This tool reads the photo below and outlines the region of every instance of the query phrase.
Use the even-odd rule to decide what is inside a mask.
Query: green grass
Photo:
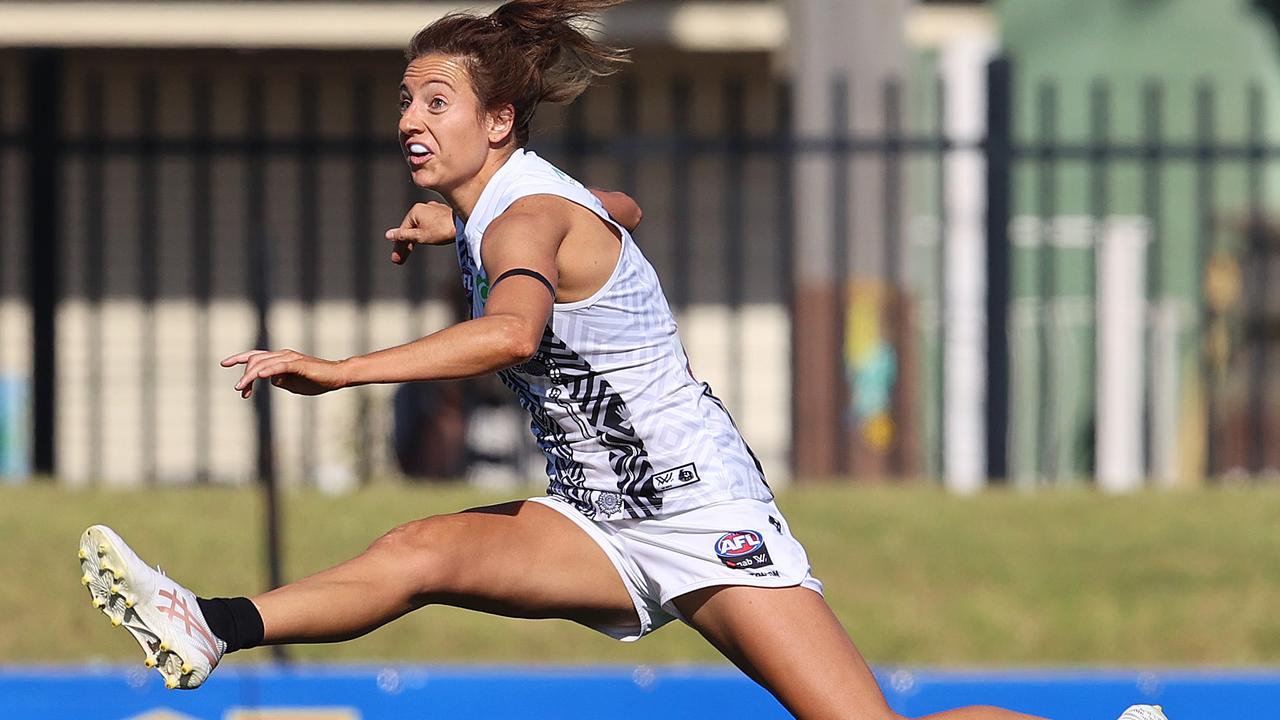
[[[827,597],[866,656],[874,663],[941,665],[1252,665],[1280,663],[1280,488],[1269,487],[1107,497],[1083,491],[1019,494],[999,492],[961,500],[927,488],[870,489],[824,486],[790,490],[778,499],[827,588]],[[78,579],[75,551],[79,534],[89,523],[106,522],[120,531],[141,554],[202,594],[251,594],[264,586],[260,501],[253,491],[228,489],[156,490],[145,492],[65,491],[39,486],[0,490],[0,662],[134,661],[137,648],[90,606]],[[509,620],[433,606],[350,643],[292,648],[293,658],[328,661],[395,660],[438,662],[721,662],[691,630],[674,623],[639,643],[624,645],[564,622]],[[457,487],[406,487],[380,485],[343,498],[296,492],[285,497],[286,577],[299,577],[356,554],[386,529],[409,519],[510,498]],[[267,660],[264,650],[233,655],[235,662]]]

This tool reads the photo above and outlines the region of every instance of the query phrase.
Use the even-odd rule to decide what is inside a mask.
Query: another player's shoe
[[[1157,705],[1147,705],[1134,705],[1128,708],[1117,720],[1168,720],[1161,707]]]
[[[81,537],[79,555],[82,572],[81,582],[89,589],[93,605],[107,615],[113,626],[124,626],[147,653],[143,664],[157,669],[163,677],[167,688],[193,689],[204,682],[225,652],[226,644],[212,633],[199,607],[194,594],[140,559],[116,533],[105,526],[95,525],[86,530]]]

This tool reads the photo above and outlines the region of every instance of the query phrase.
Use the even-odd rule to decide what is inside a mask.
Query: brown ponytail
[[[406,54],[410,61],[434,52],[460,57],[466,62],[474,90],[484,109],[496,109],[510,103],[515,109],[515,132],[518,146],[524,146],[528,140],[530,122],[540,102],[568,103],[578,96],[597,77],[613,74],[620,64],[627,62],[627,53],[591,39],[584,31],[592,23],[592,14],[620,4],[626,0],[510,0],[485,17],[460,12],[448,15],[414,34]]]

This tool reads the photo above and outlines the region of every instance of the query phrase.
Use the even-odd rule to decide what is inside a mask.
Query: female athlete
[[[337,362],[288,351],[251,350],[225,359],[224,367],[244,366],[235,388],[248,398],[260,380],[297,394],[314,395],[363,384],[455,379],[497,373],[532,417],[532,430],[547,459],[548,496],[418,520],[395,528],[346,563],[252,598],[200,598],[142,562],[112,530],[94,525],[81,538],[81,565],[95,605],[134,635],[169,687],[193,688],[204,682],[224,653],[264,644],[335,642],[357,637],[427,604],[440,603],[514,617],[570,619],[621,640],[636,640],[675,618],[685,621],[800,718],[896,719],[866,664],[825,601],[803,549],[776,505],[759,465],[720,401],[693,376],[657,276],[630,236],[640,212],[626,196],[593,193],[524,147],[539,103],[572,101],[594,77],[610,73],[626,56],[584,35],[578,22],[620,0],[512,0],[485,17],[455,13],[414,35],[400,89],[399,139],[415,185],[440,193],[448,205],[415,205],[399,228],[388,231],[395,262],[405,262],[415,245],[454,242],[472,318],[410,343]],[[972,707],[934,715],[940,720],[1028,718],[1005,709]]]

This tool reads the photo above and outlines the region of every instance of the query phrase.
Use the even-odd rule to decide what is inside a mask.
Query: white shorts
[[[822,594],[822,583],[812,575],[805,549],[791,534],[788,524],[773,502],[748,499],[719,502],[661,518],[596,521],[586,518],[569,503],[552,495],[529,500],[553,509],[572,520],[597,543],[613,563],[632,598],[640,623],[639,627],[591,626],[596,630],[622,641],[634,641],[681,616],[672,601],[677,597],[704,587],[727,585],[770,587],[802,586]]]

